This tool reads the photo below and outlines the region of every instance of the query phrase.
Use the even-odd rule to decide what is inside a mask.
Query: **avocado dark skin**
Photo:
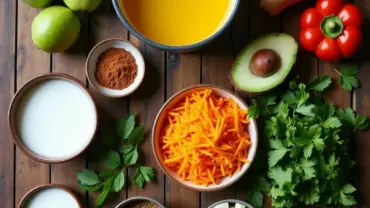
[[[278,68],[280,67],[281,59],[279,55],[274,50],[268,49],[261,49],[254,54],[251,59],[249,67],[253,74],[260,77],[268,77],[275,73]]]

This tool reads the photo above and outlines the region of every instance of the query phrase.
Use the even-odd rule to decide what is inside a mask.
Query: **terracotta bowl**
[[[250,136],[251,144],[247,158],[250,162],[243,165],[240,172],[236,172],[233,176],[229,177],[225,177],[219,184],[206,186],[202,185],[198,185],[194,183],[189,181],[185,181],[180,177],[172,170],[165,165],[164,164],[164,159],[161,152],[160,142],[160,138],[162,133],[163,127],[166,124],[168,112],[176,106],[180,101],[185,99],[185,97],[191,94],[196,91],[200,91],[206,88],[212,89],[212,91],[222,97],[227,97],[232,99],[238,104],[241,109],[247,109],[248,107],[244,101],[232,92],[217,86],[211,85],[197,85],[192,87],[182,90],[178,92],[169,99],[163,106],[160,110],[155,120],[152,132],[152,141],[153,151],[157,162],[165,174],[169,177],[186,187],[198,191],[217,191],[225,188],[231,185],[237,181],[246,173],[254,159],[256,153],[258,142],[258,138],[257,125],[255,120],[251,118],[249,124],[248,129]]]
[[[56,188],[61,189],[67,193],[74,198],[78,205],[78,208],[83,208],[82,204],[79,201],[75,194],[70,190],[64,186],[56,184],[46,184],[34,188],[27,193],[21,200],[19,204],[18,208],[27,208],[28,200],[30,200],[34,195],[43,190],[51,188]]]
[[[80,81],[73,77],[69,75],[61,73],[50,73],[42,75],[31,80],[21,87],[21,88],[14,96],[11,102],[8,113],[8,123],[14,142],[21,151],[29,157],[37,161],[45,163],[52,164],[60,163],[68,161],[76,157],[86,150],[88,146],[91,142],[95,135],[98,123],[98,117],[96,105],[90,93]],[[49,80],[62,80],[67,81],[79,87],[83,93],[87,96],[93,106],[94,111],[95,124],[94,131],[91,136],[91,138],[86,139],[87,143],[79,150],[79,152],[73,155],[69,155],[65,157],[59,158],[50,158],[41,156],[34,152],[24,144],[20,135],[17,124],[17,112],[19,112],[19,106],[27,92],[40,83]],[[35,128],[40,128],[39,126],[35,126]]]
[[[118,98],[125,97],[133,93],[141,84],[144,78],[145,72],[145,62],[143,57],[139,49],[134,46],[131,42],[121,39],[115,38],[111,38],[113,39],[108,39],[101,42],[96,45],[90,52],[86,61],[86,75],[89,81],[102,95],[113,98]],[[111,48],[120,48],[124,49],[132,54],[136,61],[138,68],[137,75],[133,83],[128,87],[121,90],[111,89],[104,87],[97,82],[95,75],[97,62],[102,53]]]

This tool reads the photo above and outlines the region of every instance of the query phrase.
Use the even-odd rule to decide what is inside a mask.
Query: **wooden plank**
[[[20,0],[18,2],[18,37],[17,60],[17,83],[16,88],[18,89],[28,81],[33,78],[41,74],[50,72],[50,54],[49,54],[38,49],[33,43],[31,37],[31,24],[34,17],[37,14],[37,10],[27,5]],[[49,165],[37,162],[29,158],[17,148],[16,153],[16,173],[15,177],[16,183],[15,182],[16,196],[16,204],[17,208],[22,197],[31,189],[38,185],[49,183],[50,179]]]
[[[90,14],[89,25],[90,49],[99,42],[105,39],[112,38],[118,38],[127,39],[128,33],[117,17],[112,6],[111,1],[102,1],[102,3],[97,10]],[[89,87],[90,90],[98,107],[99,115],[99,124],[110,122],[114,119],[118,119],[124,117],[127,113],[128,109],[127,105],[128,99],[114,99],[105,97],[99,93],[93,87]],[[126,198],[126,190],[116,194],[110,194],[107,199],[103,207],[111,208],[116,206],[120,202]],[[95,139],[89,151],[88,167],[94,169],[99,169],[99,165],[93,162],[91,158],[94,157],[95,153],[101,151],[99,144],[99,139]],[[95,202],[98,195],[89,193],[88,196],[88,206],[92,208],[96,207]],[[98,148],[94,150],[94,146]]]
[[[370,118],[370,85],[369,81],[370,77],[370,55],[368,51],[370,44],[369,40],[370,34],[370,2],[366,0],[355,0],[356,5],[362,10],[365,17],[365,22],[364,26],[363,35],[365,41],[359,56],[358,55],[358,60],[361,64],[360,74],[357,76],[360,80],[361,84],[361,88],[355,91],[354,98],[354,102],[353,106],[355,110],[364,115]],[[368,130],[365,132],[359,132],[355,147],[356,148],[355,155],[357,163],[356,167],[355,184],[358,191],[358,199],[359,203],[357,207],[370,207],[370,138],[370,131]]]
[[[283,31],[290,34],[295,37],[295,38],[299,43],[300,25],[300,19],[301,15],[306,9],[314,6],[315,2],[311,1],[306,1],[308,2],[298,4],[294,6],[289,8],[283,12]],[[317,59],[314,54],[306,51],[300,47],[298,52],[296,64],[293,68],[296,75],[297,73],[300,79],[306,82],[311,80],[317,76],[318,72],[318,64]]]
[[[272,17],[260,8],[258,0],[253,0],[249,1],[241,1],[238,13],[236,15],[233,24],[232,30],[233,48],[233,53],[235,58],[245,46],[251,41],[263,35],[274,32],[280,32],[281,28],[281,17],[279,16]],[[249,180],[253,180],[253,177],[247,174],[237,183],[238,184],[234,187],[236,192],[236,198],[242,200],[246,200]],[[269,207],[269,202],[270,201],[266,200],[265,207]],[[263,135],[263,129],[260,128],[260,135]],[[244,96],[244,94],[239,94],[240,96]]]
[[[128,193],[128,197],[143,196],[153,198],[164,204],[165,192],[164,175],[159,166],[158,166],[152,151],[151,132],[155,118],[165,99],[165,52],[147,45],[131,34],[130,39],[140,50],[145,59],[146,71],[144,81],[137,91],[130,97],[130,110],[136,113],[139,122],[144,124],[146,135],[145,143],[140,146],[140,149],[143,154],[141,160],[144,165],[152,167],[156,170],[156,182],[148,184],[142,189],[138,188],[132,184],[129,188]],[[128,173],[130,180],[135,175],[135,169],[129,169]]]
[[[52,72],[66,73],[78,79],[83,83],[87,82],[86,81],[85,74],[85,64],[88,48],[88,18],[87,14],[80,13],[81,23],[81,30],[79,38],[71,49],[64,53],[53,54],[52,59]],[[84,153],[78,157],[70,161],[61,164],[51,165],[51,182],[53,183],[65,185],[72,190],[77,194],[81,203],[84,204],[86,203],[86,193],[77,185],[76,176],[76,172],[80,171],[84,169],[86,164]]]
[[[184,88],[200,83],[201,79],[200,75],[201,57],[199,53],[192,52],[194,53],[182,54],[174,54],[170,53],[167,57],[167,90],[166,88],[167,95],[167,99],[173,95],[176,92]],[[166,178],[166,208],[196,208],[200,207],[200,195],[198,192],[185,188],[181,185],[167,177]]]
[[[232,66],[233,60],[232,49],[231,30],[229,27],[223,34],[212,43],[204,48],[202,55],[202,84],[211,84],[226,88],[227,89],[232,90],[232,87],[228,78],[229,72]],[[215,192],[207,192],[201,193],[201,207],[206,208],[215,202],[226,199],[231,199],[235,198],[235,193],[232,187],[230,187],[224,190]]]
[[[0,96],[0,115],[1,119],[0,124],[0,146],[0,207],[9,208],[14,207],[14,194],[13,190],[14,182],[14,146],[8,129],[7,118],[8,109],[14,90],[15,55],[16,26],[16,1],[1,1],[0,4],[0,87],[1,91]]]

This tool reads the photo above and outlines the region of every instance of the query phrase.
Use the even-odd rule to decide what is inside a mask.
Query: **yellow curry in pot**
[[[126,18],[135,29],[144,36],[153,41],[162,44],[172,46],[182,46],[194,44],[206,39],[216,32],[224,23],[228,15],[232,0],[120,0],[120,6]]]

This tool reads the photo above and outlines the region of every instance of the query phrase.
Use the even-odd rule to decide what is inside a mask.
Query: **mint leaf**
[[[136,164],[139,155],[138,154],[137,146],[129,145],[125,145],[120,148],[120,152],[123,153],[124,165],[127,166],[133,165]]]
[[[121,191],[124,186],[125,180],[125,176],[123,171],[121,171],[117,176],[114,181],[112,187],[112,191],[117,192]]]
[[[109,193],[109,192],[108,190],[104,190],[98,197],[96,201],[96,205],[99,206],[101,206],[103,204]]]
[[[135,124],[135,114],[133,113],[131,113],[126,116],[126,117],[122,119],[117,121],[116,127],[118,135],[122,138],[125,139],[127,139],[132,132],[134,128]]]
[[[342,125],[340,121],[337,117],[331,117],[329,118],[323,122],[323,126],[326,128],[337,128],[341,126]]]
[[[298,106],[298,109],[297,107],[296,112],[306,116],[314,116],[314,113],[313,115],[312,110],[315,106],[311,104],[309,105],[304,105]]]
[[[94,185],[85,185],[80,182],[81,181],[77,181],[77,183],[81,189],[83,189],[85,191],[92,192],[96,192],[100,190],[103,186],[103,183],[98,183]]]
[[[115,173],[110,171],[103,171],[99,173],[99,178],[104,179],[104,180],[111,177],[115,175]]]
[[[260,115],[260,109],[256,101],[254,100],[252,100],[252,106],[251,104],[248,108],[248,117],[251,118],[258,118]]]
[[[119,167],[121,163],[120,160],[120,154],[119,156],[118,152],[112,151],[110,151],[106,157],[104,161],[105,167],[109,169],[115,169]]]
[[[312,82],[308,85],[308,89],[313,90],[319,91],[323,91],[328,87],[329,87],[332,82],[331,77],[327,76],[319,76]]]
[[[135,128],[129,136],[128,139],[128,143],[132,145],[136,145],[140,143],[140,142],[144,140],[145,133],[144,130],[144,126],[142,125],[138,126],[140,127]]]
[[[133,181],[136,186],[142,188],[146,182],[150,182],[154,180],[155,178],[155,174],[152,168],[144,166],[142,166],[138,165],[136,168],[136,172],[133,178]]]
[[[87,169],[83,170],[85,171],[79,172],[77,174],[77,178],[78,182],[84,185],[88,186],[92,186],[98,184],[102,183],[101,182],[98,176],[94,171]]]

